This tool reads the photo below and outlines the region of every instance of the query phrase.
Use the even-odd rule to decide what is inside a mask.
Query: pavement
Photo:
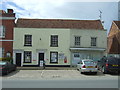
[[[45,70],[76,70],[76,67],[45,67]],[[44,70],[44,68],[42,67],[17,67],[18,70]]]
[[[99,71],[96,75],[90,74],[81,74],[79,71],[75,70],[48,70],[44,69],[46,70],[17,70],[8,74],[9,75],[2,76],[2,79],[6,79],[19,80],[28,79],[43,80],[51,80],[49,79],[56,80],[54,79],[62,80],[69,79],[67,80],[74,79],[86,80],[90,79],[95,80],[93,79],[97,80],[101,80],[106,79],[114,80],[114,79],[118,80],[118,75],[104,74]]]

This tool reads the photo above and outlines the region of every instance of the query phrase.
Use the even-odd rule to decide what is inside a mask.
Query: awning
[[[103,48],[70,48],[70,50],[80,50],[93,51],[105,51],[107,49]]]

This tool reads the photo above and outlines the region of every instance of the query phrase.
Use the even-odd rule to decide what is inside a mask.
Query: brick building
[[[6,12],[2,10],[0,10],[0,58],[5,57],[12,57],[13,53],[13,31],[15,23],[14,20],[15,22],[15,12],[14,14],[12,9],[8,9],[7,12]]]
[[[120,57],[120,21],[113,21],[111,27],[110,31],[108,35],[108,54],[110,54],[119,55]]]

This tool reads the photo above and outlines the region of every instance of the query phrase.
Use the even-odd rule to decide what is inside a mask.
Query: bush
[[[8,61],[12,63],[13,63],[13,58],[11,57],[3,57],[5,58],[0,58],[0,61]]]

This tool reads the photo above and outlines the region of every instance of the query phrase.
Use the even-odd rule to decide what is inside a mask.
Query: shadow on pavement
[[[18,73],[20,70],[18,70],[10,72],[8,75],[4,75],[1,77],[9,77],[14,75]]]
[[[97,74],[93,73],[84,73],[84,75],[85,75],[88,76],[86,75],[93,76],[104,76],[106,75],[101,72],[99,71],[98,70]]]

